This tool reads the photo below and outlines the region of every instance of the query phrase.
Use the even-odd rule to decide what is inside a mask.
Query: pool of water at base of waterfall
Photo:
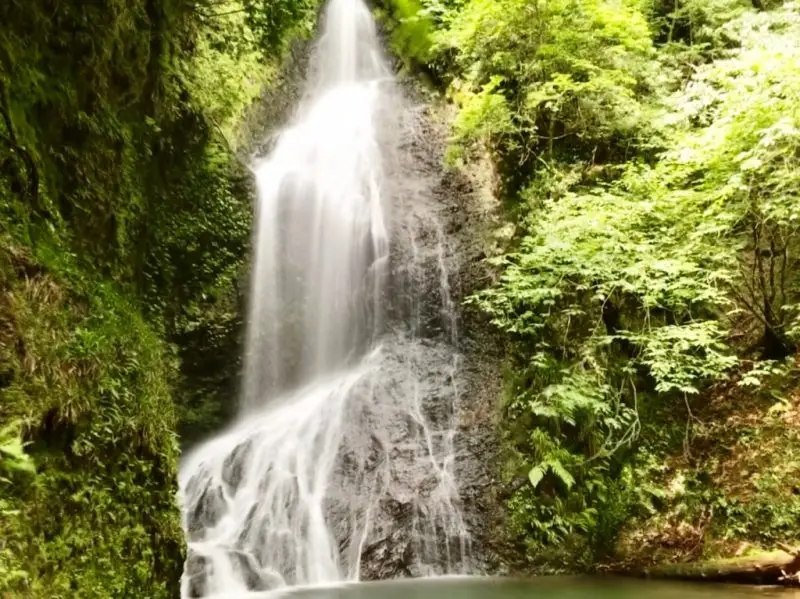
[[[267,592],[242,594],[227,594],[214,597],[214,599],[449,599],[754,599],[759,598],[800,599],[800,590],[783,588],[707,583],[691,583],[607,577],[546,576],[527,579],[476,577],[447,577],[344,584],[333,586],[299,587]]]

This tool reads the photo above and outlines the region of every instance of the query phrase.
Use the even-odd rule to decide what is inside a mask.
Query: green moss
[[[0,420],[21,422],[37,474],[18,479],[13,486],[0,487],[0,499],[18,512],[4,520],[5,543],[17,562],[15,576],[0,575],[0,590],[50,597],[138,597],[143,590],[152,598],[174,597],[182,563],[183,541],[176,501],[177,444],[174,432],[176,419],[168,382],[175,377],[176,360],[131,304],[109,283],[100,283],[61,256],[58,265],[50,265],[27,252],[7,236],[0,243],[0,283],[4,291],[0,311],[1,344],[4,386],[0,391]],[[53,255],[52,249],[41,249],[42,256]]]
[[[15,0],[0,3],[0,432],[0,443],[23,441],[37,472],[15,470],[0,456],[0,596],[158,598],[177,596],[184,555],[177,497],[178,430],[200,434],[221,424],[235,383],[241,315],[238,286],[249,240],[251,197],[248,175],[234,153],[243,116],[278,63],[287,37],[308,28],[316,2],[288,2],[289,12],[271,2],[230,0],[189,5],[179,0],[84,1]]]
[[[237,376],[242,305],[238,289],[249,240],[252,191],[248,172],[237,159],[240,139],[251,139],[240,129],[246,113],[278,65],[289,38],[309,31],[317,1],[229,0],[185,3],[181,0],[12,0],[0,3],[0,596],[164,599],[178,596],[184,551],[177,496],[178,430],[185,444],[224,421]],[[5,446],[22,454],[6,457]]]

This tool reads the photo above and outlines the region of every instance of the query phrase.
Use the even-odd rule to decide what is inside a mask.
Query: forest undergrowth
[[[470,170],[486,159],[494,166],[494,193],[503,200],[503,220],[492,243],[502,248],[488,259],[497,276],[467,302],[490,321],[506,347],[505,397],[496,418],[503,435],[507,521],[504,552],[512,569],[548,571],[605,569],[745,554],[800,544],[800,444],[797,427],[800,284],[800,6],[795,2],[660,0],[394,0],[383,13],[392,44],[406,68],[458,107],[447,158],[450,167]]]

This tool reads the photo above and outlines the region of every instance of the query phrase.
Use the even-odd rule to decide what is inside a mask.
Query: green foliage
[[[246,168],[232,159],[226,146],[218,141],[210,141],[201,146],[199,158],[183,166],[162,211],[152,217],[155,230],[150,242],[151,252],[148,258],[145,296],[148,312],[161,315],[170,341],[178,345],[181,364],[181,380],[176,390],[175,399],[181,411],[180,433],[185,442],[191,442],[220,427],[233,410],[241,347],[243,303],[241,297],[244,263],[250,235],[251,189]]]
[[[418,0],[387,0],[384,7],[380,7],[377,11],[377,17],[388,32],[392,53],[403,61],[406,67],[416,67],[426,64],[433,59],[432,49],[433,45],[434,23],[422,3]]]
[[[291,39],[310,30],[317,2],[228,0],[187,4],[178,0],[83,1],[14,0],[0,4],[0,362],[0,595],[61,597],[176,597],[183,560],[183,542],[176,496],[177,431],[185,432],[184,443],[222,423],[235,385],[241,324],[240,281],[248,243],[252,192],[247,171],[238,158],[243,117],[274,74]]]
[[[21,423],[21,429],[31,441],[28,451],[36,457],[36,477],[31,477],[32,466],[18,441],[7,445],[13,453],[15,470],[25,470],[29,475],[0,490],[0,499],[14,509],[5,525],[5,549],[15,557],[16,567],[3,566],[2,590],[54,597],[72,597],[76,588],[86,597],[135,596],[145,587],[153,597],[171,597],[175,577],[180,571],[183,543],[179,517],[174,505],[177,453],[174,410],[167,381],[174,376],[175,360],[130,304],[108,284],[92,282],[67,256],[58,255],[42,243],[35,258],[7,239],[2,250],[2,283],[6,294],[0,315],[5,383],[0,392],[3,422]],[[51,273],[57,269],[62,274],[56,279]]]
[[[20,422],[11,422],[0,430],[0,469],[6,473],[23,471],[24,472],[35,473],[35,467],[32,460],[29,455],[25,453],[24,445],[20,436]],[[8,483],[8,479],[0,479],[0,482]]]
[[[183,44],[185,29],[171,1],[158,4],[159,15],[149,15],[147,2],[61,3],[52,11],[41,2],[6,2],[0,10],[4,25],[0,37],[0,62],[5,95],[3,108],[9,125],[8,138],[34,155],[43,188],[37,212],[67,221],[83,250],[95,257],[102,256],[113,271],[125,270],[121,262],[135,247],[137,222],[147,207],[140,176],[143,165],[139,158],[153,141],[153,131],[140,114],[157,119],[159,106],[154,100],[157,95],[174,93],[174,78],[160,69],[159,59],[170,60],[169,46]],[[91,162],[81,159],[91,155]]]
[[[799,539],[795,524],[800,507],[795,481],[800,467],[800,437],[793,423],[797,417],[797,403],[789,397],[796,393],[796,366],[791,363],[761,361],[745,365],[742,373],[718,385],[714,392],[687,402],[684,413],[654,404],[646,417],[637,462],[645,459],[661,465],[655,468],[636,467],[636,485],[655,485],[662,490],[657,501],[657,511],[627,515],[623,544],[625,555],[646,560],[656,558],[676,560],[730,556],[733,547],[740,552],[749,547],[770,550],[780,543],[792,545]]]
[[[746,316],[742,325],[751,329],[760,328],[766,358],[783,357],[793,348],[791,319],[798,301],[798,288],[791,269],[798,252],[795,235],[800,193],[800,179],[798,175],[800,71],[796,66],[800,57],[800,24],[794,4],[772,13],[750,14],[729,24],[725,30],[742,45],[722,58],[700,69],[686,88],[674,98],[675,118],[667,122],[676,129],[674,148],[665,158],[663,169],[671,188],[688,189],[708,205],[708,218],[715,220],[738,252],[738,271],[736,280],[731,283],[731,294]]]
[[[476,93],[468,92],[460,94],[460,108],[452,127],[452,142],[448,148],[446,159],[452,166],[467,157],[466,149],[482,142],[490,148],[494,145],[491,141],[499,136],[512,136],[518,131],[509,104],[505,96],[497,91],[503,81],[499,76],[493,78]]]
[[[798,6],[792,3],[759,12],[748,3],[723,0],[713,3],[470,1],[445,5],[435,38],[437,51],[451,60],[451,92],[461,109],[453,124],[452,162],[470,160],[476,151],[489,151],[514,183],[504,188],[514,202],[519,234],[510,253],[490,260],[499,271],[498,282],[470,299],[509,340],[509,365],[503,419],[510,475],[528,480],[510,499],[510,533],[526,545],[531,561],[540,568],[563,563],[566,555],[585,565],[609,551],[624,524],[634,518],[652,518],[665,498],[661,468],[655,467],[668,451],[685,451],[691,441],[693,413],[722,382],[737,376],[739,389],[773,389],[784,359],[796,350],[800,296],[797,240],[800,158],[800,72]],[[764,482],[750,508],[723,492],[719,512],[737,524],[730,538],[776,542],[797,510],[795,501],[775,502],[776,487]],[[673,443],[658,445],[658,425],[677,431]],[[681,414],[673,429],[665,414]]]
[[[277,48],[296,35],[309,33],[313,24],[314,13],[319,0],[242,0],[249,27],[257,37],[262,48]]]
[[[724,33],[724,25],[741,16],[753,8],[753,3],[748,0],[650,0],[648,8],[649,18],[656,32],[656,39],[668,45],[675,43],[673,50],[681,51],[680,45],[692,46],[693,52],[715,52],[732,42]]]
[[[25,481],[20,473],[33,474],[37,471],[30,456],[26,454],[20,432],[20,422],[12,422],[0,429],[0,530],[3,534],[0,544],[0,589],[7,589],[26,580],[28,575],[21,556],[14,551],[14,545],[18,538],[14,527],[7,524],[19,518],[20,510],[15,509],[16,503],[7,499],[8,487],[16,482]]]
[[[718,233],[686,219],[687,208],[673,196],[642,192],[655,180],[633,168],[615,188],[576,193],[543,203],[535,231],[522,239],[518,252],[503,257],[504,273],[498,285],[478,295],[473,301],[492,316],[492,322],[518,342],[512,395],[506,407],[515,429],[534,430],[537,441],[546,430],[547,444],[511,436],[518,459],[537,468],[552,454],[569,467],[570,477],[559,476],[563,482],[578,480],[577,490],[565,485],[574,498],[557,506],[562,510],[550,529],[550,519],[539,520],[541,537],[529,535],[551,546],[576,532],[591,533],[607,497],[608,471],[618,469],[617,455],[636,439],[640,428],[638,410],[654,393],[670,397],[676,406],[682,405],[682,394],[696,394],[706,382],[720,378],[737,362],[725,344],[724,332],[714,318],[729,304],[722,288],[729,276],[731,255],[713,251]],[[541,455],[549,443],[549,454]]]
[[[236,140],[238,132],[236,128],[247,108],[259,94],[274,65],[265,62],[263,48],[259,46],[256,34],[248,24],[248,19],[241,3],[231,0],[215,9],[222,15],[210,20],[209,26],[199,30],[193,54],[181,70],[181,77],[189,97],[188,108],[205,119],[212,125],[219,128],[225,139],[232,143]]]
[[[453,141],[458,152],[470,151],[479,142],[486,142],[506,159],[511,158],[516,171],[520,165],[530,167],[534,159],[543,155],[552,160],[556,153],[590,155],[600,150],[613,153],[623,149],[646,130],[645,110],[639,98],[651,79],[653,50],[648,25],[638,2],[580,2],[565,0],[542,2],[472,0],[447,9],[431,1],[431,12],[438,5],[444,27],[434,35],[436,52],[453,62],[452,88],[455,100],[463,108]]]

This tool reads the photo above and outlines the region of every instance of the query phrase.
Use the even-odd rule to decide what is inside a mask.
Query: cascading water
[[[445,239],[434,211],[425,206],[421,191],[409,185],[399,155],[402,121],[391,76],[383,61],[373,20],[362,0],[330,0],[324,18],[324,32],[313,57],[306,96],[292,125],[278,137],[270,156],[255,167],[259,198],[242,402],[239,418],[229,430],[197,449],[182,464],[180,484],[190,553],[183,579],[183,597],[233,596],[283,587],[360,579],[367,565],[371,577],[464,573],[469,566],[469,539],[462,516],[454,471],[454,442],[458,389],[458,363],[455,307],[451,298]],[[433,318],[423,318],[424,284],[432,269],[438,290]]]

